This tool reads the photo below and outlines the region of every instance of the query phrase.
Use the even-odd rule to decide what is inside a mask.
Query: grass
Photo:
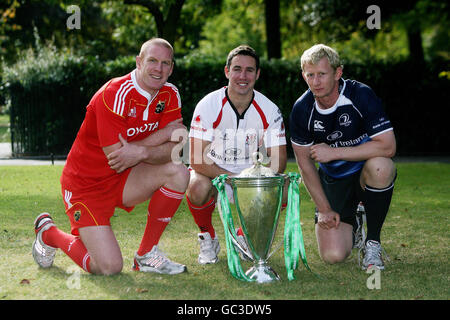
[[[121,274],[107,277],[89,275],[74,265],[70,259],[59,250],[53,267],[45,270],[36,266],[31,255],[31,245],[34,239],[33,222],[37,214],[44,211],[50,212],[59,227],[68,233],[69,227],[60,193],[59,178],[63,166],[0,166],[0,300],[35,299],[98,299],[115,300],[119,299],[222,300],[332,300],[336,299],[363,300],[391,299],[396,300],[449,300],[449,257],[450,165],[442,163],[399,163],[397,180],[391,208],[382,233],[383,244],[391,260],[381,275],[381,288],[369,290],[366,285],[369,275],[358,268],[355,253],[343,263],[334,265],[324,264],[319,258],[314,234],[313,205],[302,185],[301,219],[309,266],[322,277],[317,278],[301,265],[296,272],[297,279],[291,282],[287,281],[282,249],[275,253],[270,260],[270,265],[282,276],[282,281],[273,284],[263,285],[242,282],[232,278],[228,270],[222,224],[216,210],[213,221],[222,245],[218,264],[205,266],[197,264],[198,247],[196,239],[197,229],[184,201],[162,238],[161,243],[169,257],[188,266],[189,273],[172,276],[131,272],[133,255],[139,244],[145,224],[147,204],[140,204],[131,214],[118,209],[112,220],[112,225],[121,247],[124,260],[124,268]],[[281,218],[275,242],[281,241],[284,222]],[[288,171],[296,171],[295,163],[289,163]]]

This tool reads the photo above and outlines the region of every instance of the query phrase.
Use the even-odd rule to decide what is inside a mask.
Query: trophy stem
[[[279,275],[268,265],[266,260],[260,259],[259,260],[255,262],[254,266],[247,271],[246,274],[249,278],[258,283],[269,283],[275,281],[279,281],[280,279]]]

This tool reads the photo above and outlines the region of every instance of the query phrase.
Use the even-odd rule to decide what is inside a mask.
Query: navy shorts
[[[327,175],[319,168],[319,176],[322,187],[332,209],[340,215],[340,221],[351,225],[355,227],[356,221],[355,215],[358,203],[363,200],[363,190],[360,185],[360,177],[361,171],[356,172],[350,176],[339,179],[334,178]],[[318,215],[316,208],[315,222],[317,223]]]

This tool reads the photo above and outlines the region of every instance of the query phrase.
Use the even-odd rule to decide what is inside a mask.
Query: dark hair
[[[243,55],[250,56],[254,58],[256,62],[256,70],[258,70],[260,66],[259,56],[257,54],[255,50],[251,47],[247,45],[240,45],[231,51],[228,55],[226,64],[227,68],[230,68],[232,59],[236,56],[239,55]]]

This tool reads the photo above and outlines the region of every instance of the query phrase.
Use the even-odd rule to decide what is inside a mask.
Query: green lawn
[[[271,257],[270,264],[282,276],[282,281],[273,284],[263,285],[238,281],[231,276],[228,270],[222,224],[216,209],[214,217],[214,222],[222,247],[217,264],[204,266],[197,264],[198,246],[196,238],[197,230],[184,200],[161,240],[162,247],[171,259],[188,265],[189,273],[172,276],[131,272],[133,255],[139,244],[145,226],[147,204],[141,204],[130,214],[118,209],[111,221],[121,247],[124,260],[124,268],[121,274],[107,277],[89,275],[74,265],[62,252],[58,251],[53,268],[44,270],[37,267],[31,255],[31,246],[34,239],[33,223],[35,216],[44,211],[50,212],[61,229],[68,231],[69,227],[60,193],[59,178],[63,166],[0,166],[0,300],[33,299],[128,299],[214,300],[241,299],[269,300],[390,299],[412,300],[417,299],[449,299],[449,253],[450,165],[441,163],[399,163],[397,180],[391,208],[382,233],[383,244],[391,260],[381,274],[380,289],[368,289],[367,280],[370,275],[359,269],[356,258],[356,251],[344,264],[326,265],[319,258],[314,234],[313,205],[302,185],[301,219],[309,265],[322,279],[317,278],[305,269],[301,263],[296,273],[297,279],[291,282],[287,281],[282,249]],[[282,213],[275,244],[281,240],[284,221]],[[287,171],[296,171],[295,163],[290,163]]]

